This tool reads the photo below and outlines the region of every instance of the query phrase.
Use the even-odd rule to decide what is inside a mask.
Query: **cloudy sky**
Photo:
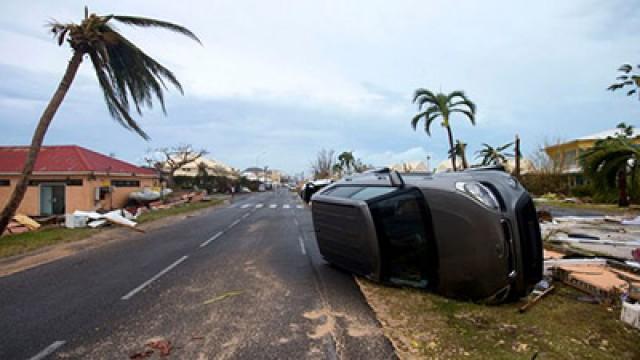
[[[580,1],[376,1],[263,1],[259,0],[199,1],[27,1],[5,0],[0,5],[0,144],[27,144],[38,119],[62,75],[71,53],[67,46],[57,47],[44,26],[51,18],[64,22],[81,20],[85,2],[97,14],[113,13],[161,18],[187,26],[201,38],[203,46],[170,32],[118,26],[121,31],[157,60],[174,71],[184,86],[185,95],[171,90],[167,100],[168,116],[155,108],[137,119],[153,139],[148,142],[119,126],[109,117],[88,61],[84,63],[45,139],[46,144],[77,144],[139,163],[147,149],[187,143],[207,149],[213,157],[240,169],[258,164],[291,172],[309,171],[309,165],[319,149],[351,150],[368,163],[380,165],[432,157],[432,165],[446,158],[446,132],[435,123],[430,138],[421,130],[413,132],[409,122],[416,109],[411,103],[412,92],[419,86],[441,91],[464,90],[478,106],[478,122],[473,128],[464,117],[451,119],[455,136],[468,143],[472,153],[483,143],[502,145],[520,133],[526,155],[547,140],[578,137],[613,127],[621,120],[639,126],[640,101],[604,90],[616,77],[616,67],[625,62],[640,63],[640,7],[636,0]]]

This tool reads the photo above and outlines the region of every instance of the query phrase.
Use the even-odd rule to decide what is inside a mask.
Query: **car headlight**
[[[492,209],[497,210],[500,208],[497,200],[495,196],[489,188],[482,184],[478,182],[456,182],[456,189],[468,195],[485,206]]]

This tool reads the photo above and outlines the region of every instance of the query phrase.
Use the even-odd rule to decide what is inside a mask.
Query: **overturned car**
[[[317,242],[322,256],[330,263],[376,281],[427,288],[450,297],[497,302],[521,297],[529,293],[535,284],[541,280],[543,267],[541,235],[533,202],[526,190],[511,175],[496,169],[478,169],[433,175],[412,173],[402,174],[385,169],[343,179],[321,190],[312,197],[312,213]]]

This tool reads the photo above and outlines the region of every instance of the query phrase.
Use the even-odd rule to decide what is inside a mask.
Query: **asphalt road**
[[[143,234],[132,234],[130,239],[119,241],[0,279],[0,359],[40,359],[44,358],[125,359],[144,350],[149,340],[160,337],[172,342],[171,358],[188,359],[386,359],[395,357],[393,350],[351,276],[326,264],[320,257],[313,234],[310,214],[293,193],[282,190],[239,197],[231,204]]]

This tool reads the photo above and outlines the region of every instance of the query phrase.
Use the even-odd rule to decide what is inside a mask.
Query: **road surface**
[[[395,357],[393,350],[351,276],[326,264],[319,255],[312,230],[310,211],[290,192],[280,190],[237,197],[233,203],[143,234],[133,234],[130,239],[119,241],[0,279],[0,359],[54,359],[58,358],[125,359],[144,350],[150,340],[162,338],[172,342],[171,358],[191,359],[387,359]]]

